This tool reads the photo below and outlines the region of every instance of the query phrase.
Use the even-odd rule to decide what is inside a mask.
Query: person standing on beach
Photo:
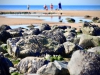
[[[44,5],[44,10],[48,10],[48,9],[47,5]]]
[[[62,10],[62,6],[60,1],[58,4],[60,10]]]
[[[30,9],[30,5],[27,5],[27,9],[29,10]]]
[[[51,2],[50,9],[53,10],[53,4]]]

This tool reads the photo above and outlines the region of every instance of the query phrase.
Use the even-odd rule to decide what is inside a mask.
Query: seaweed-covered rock
[[[8,30],[12,28],[11,27],[7,25],[1,25],[0,27],[0,31]]]
[[[67,18],[67,21],[71,23],[75,23],[75,19],[71,18]]]
[[[39,68],[48,63],[49,62],[43,59],[44,58],[31,57],[27,57],[23,59],[18,63],[17,68],[21,73],[32,73],[30,74],[35,73],[36,73]]]
[[[9,67],[13,67],[13,65],[11,61],[3,56],[4,55],[0,53],[0,75],[10,75],[9,71]]]
[[[37,74],[42,75],[69,75],[67,68],[67,63],[59,61],[53,61],[55,62],[51,62],[46,65],[43,66],[37,70]]]
[[[72,56],[70,62],[69,60],[68,66],[67,66],[70,73],[70,75],[100,75],[100,64],[99,66],[100,62],[100,55],[93,53],[85,51],[81,51],[77,50],[79,51],[74,52]]]

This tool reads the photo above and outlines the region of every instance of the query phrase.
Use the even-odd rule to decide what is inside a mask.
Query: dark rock
[[[4,42],[5,44],[7,40],[9,38],[11,38],[11,37],[10,33],[9,33],[5,31],[1,31],[0,34],[0,41]]]
[[[67,21],[71,23],[75,23],[75,19],[72,18],[68,18]]]
[[[60,44],[64,43],[66,40],[66,38],[63,34],[58,28],[57,30],[45,31],[42,32],[42,35],[47,36],[45,37],[50,38],[55,41],[56,41]]]
[[[40,31],[49,30],[51,30],[51,28],[47,23],[43,23],[40,27]]]
[[[13,67],[13,65],[10,60],[6,58],[0,53],[0,75],[10,75],[9,71],[9,67]]]
[[[8,30],[12,28],[11,27],[7,25],[1,25],[0,27],[0,31]]]

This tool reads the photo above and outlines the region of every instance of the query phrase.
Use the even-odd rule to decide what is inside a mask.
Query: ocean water
[[[100,5],[62,5],[62,10],[100,10]],[[0,5],[0,10],[27,10],[27,5]],[[43,10],[43,5],[30,5],[30,10]],[[58,8],[58,5],[54,5],[54,10]],[[50,9],[50,5],[46,5],[48,6],[48,9]]]

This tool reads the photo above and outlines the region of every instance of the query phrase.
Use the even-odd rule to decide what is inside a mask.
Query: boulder
[[[100,75],[100,64],[99,66],[100,62],[100,55],[93,53],[85,51],[81,51],[77,50],[79,51],[75,51],[72,56],[70,62],[69,60],[68,67],[67,65],[70,75]]]
[[[13,66],[12,62],[8,59],[4,57],[2,53],[0,53],[0,75],[10,75],[9,71],[9,67],[13,67]]]
[[[51,62],[46,65],[43,66],[37,70],[37,74],[42,75],[69,75],[67,68],[67,63],[59,61],[53,61],[55,62]]]
[[[77,46],[73,43],[69,42],[64,42],[66,43],[63,43],[65,49],[65,53],[68,54],[73,53],[71,52],[75,51],[75,47]]]
[[[36,73],[39,68],[48,63],[49,62],[43,59],[44,58],[31,57],[27,57],[23,59],[18,63],[17,68],[20,72],[21,73],[29,73],[27,74],[31,73],[29,74]]]
[[[83,34],[87,34],[96,36],[100,35],[100,27],[96,25],[93,25],[87,22],[85,22],[83,26],[84,27],[81,27],[82,32]]]
[[[82,35],[81,35],[80,39],[79,44],[81,47],[86,48],[95,47],[99,45],[99,41],[100,41],[98,37],[89,35],[84,34]]]
[[[93,52],[99,54],[100,54],[100,46],[96,47],[94,47],[87,50],[89,52]]]
[[[67,18],[67,21],[71,23],[75,23],[75,19],[71,18]]]
[[[0,47],[0,52],[7,53],[7,45],[6,44],[2,44]]]
[[[11,29],[11,27],[7,25],[1,25],[0,27],[0,31],[3,31]]]
[[[43,55],[47,53],[52,54],[55,52],[57,45],[58,47],[58,42],[53,40],[49,38],[49,39],[46,37],[42,35],[30,35],[28,36],[22,37],[12,38],[8,39],[7,42],[7,50],[10,55],[15,57],[19,57],[34,56],[39,56]]]
[[[51,28],[47,23],[43,23],[40,27],[39,29],[41,32],[45,30],[51,30]]]
[[[0,41],[6,43],[7,39],[13,37],[10,35],[11,34],[5,31],[1,31],[0,34]]]
[[[43,30],[42,35],[46,36],[46,37],[56,41],[60,44],[61,44],[65,42],[66,42],[66,38],[62,32],[61,30],[57,29],[54,30],[44,31]]]

